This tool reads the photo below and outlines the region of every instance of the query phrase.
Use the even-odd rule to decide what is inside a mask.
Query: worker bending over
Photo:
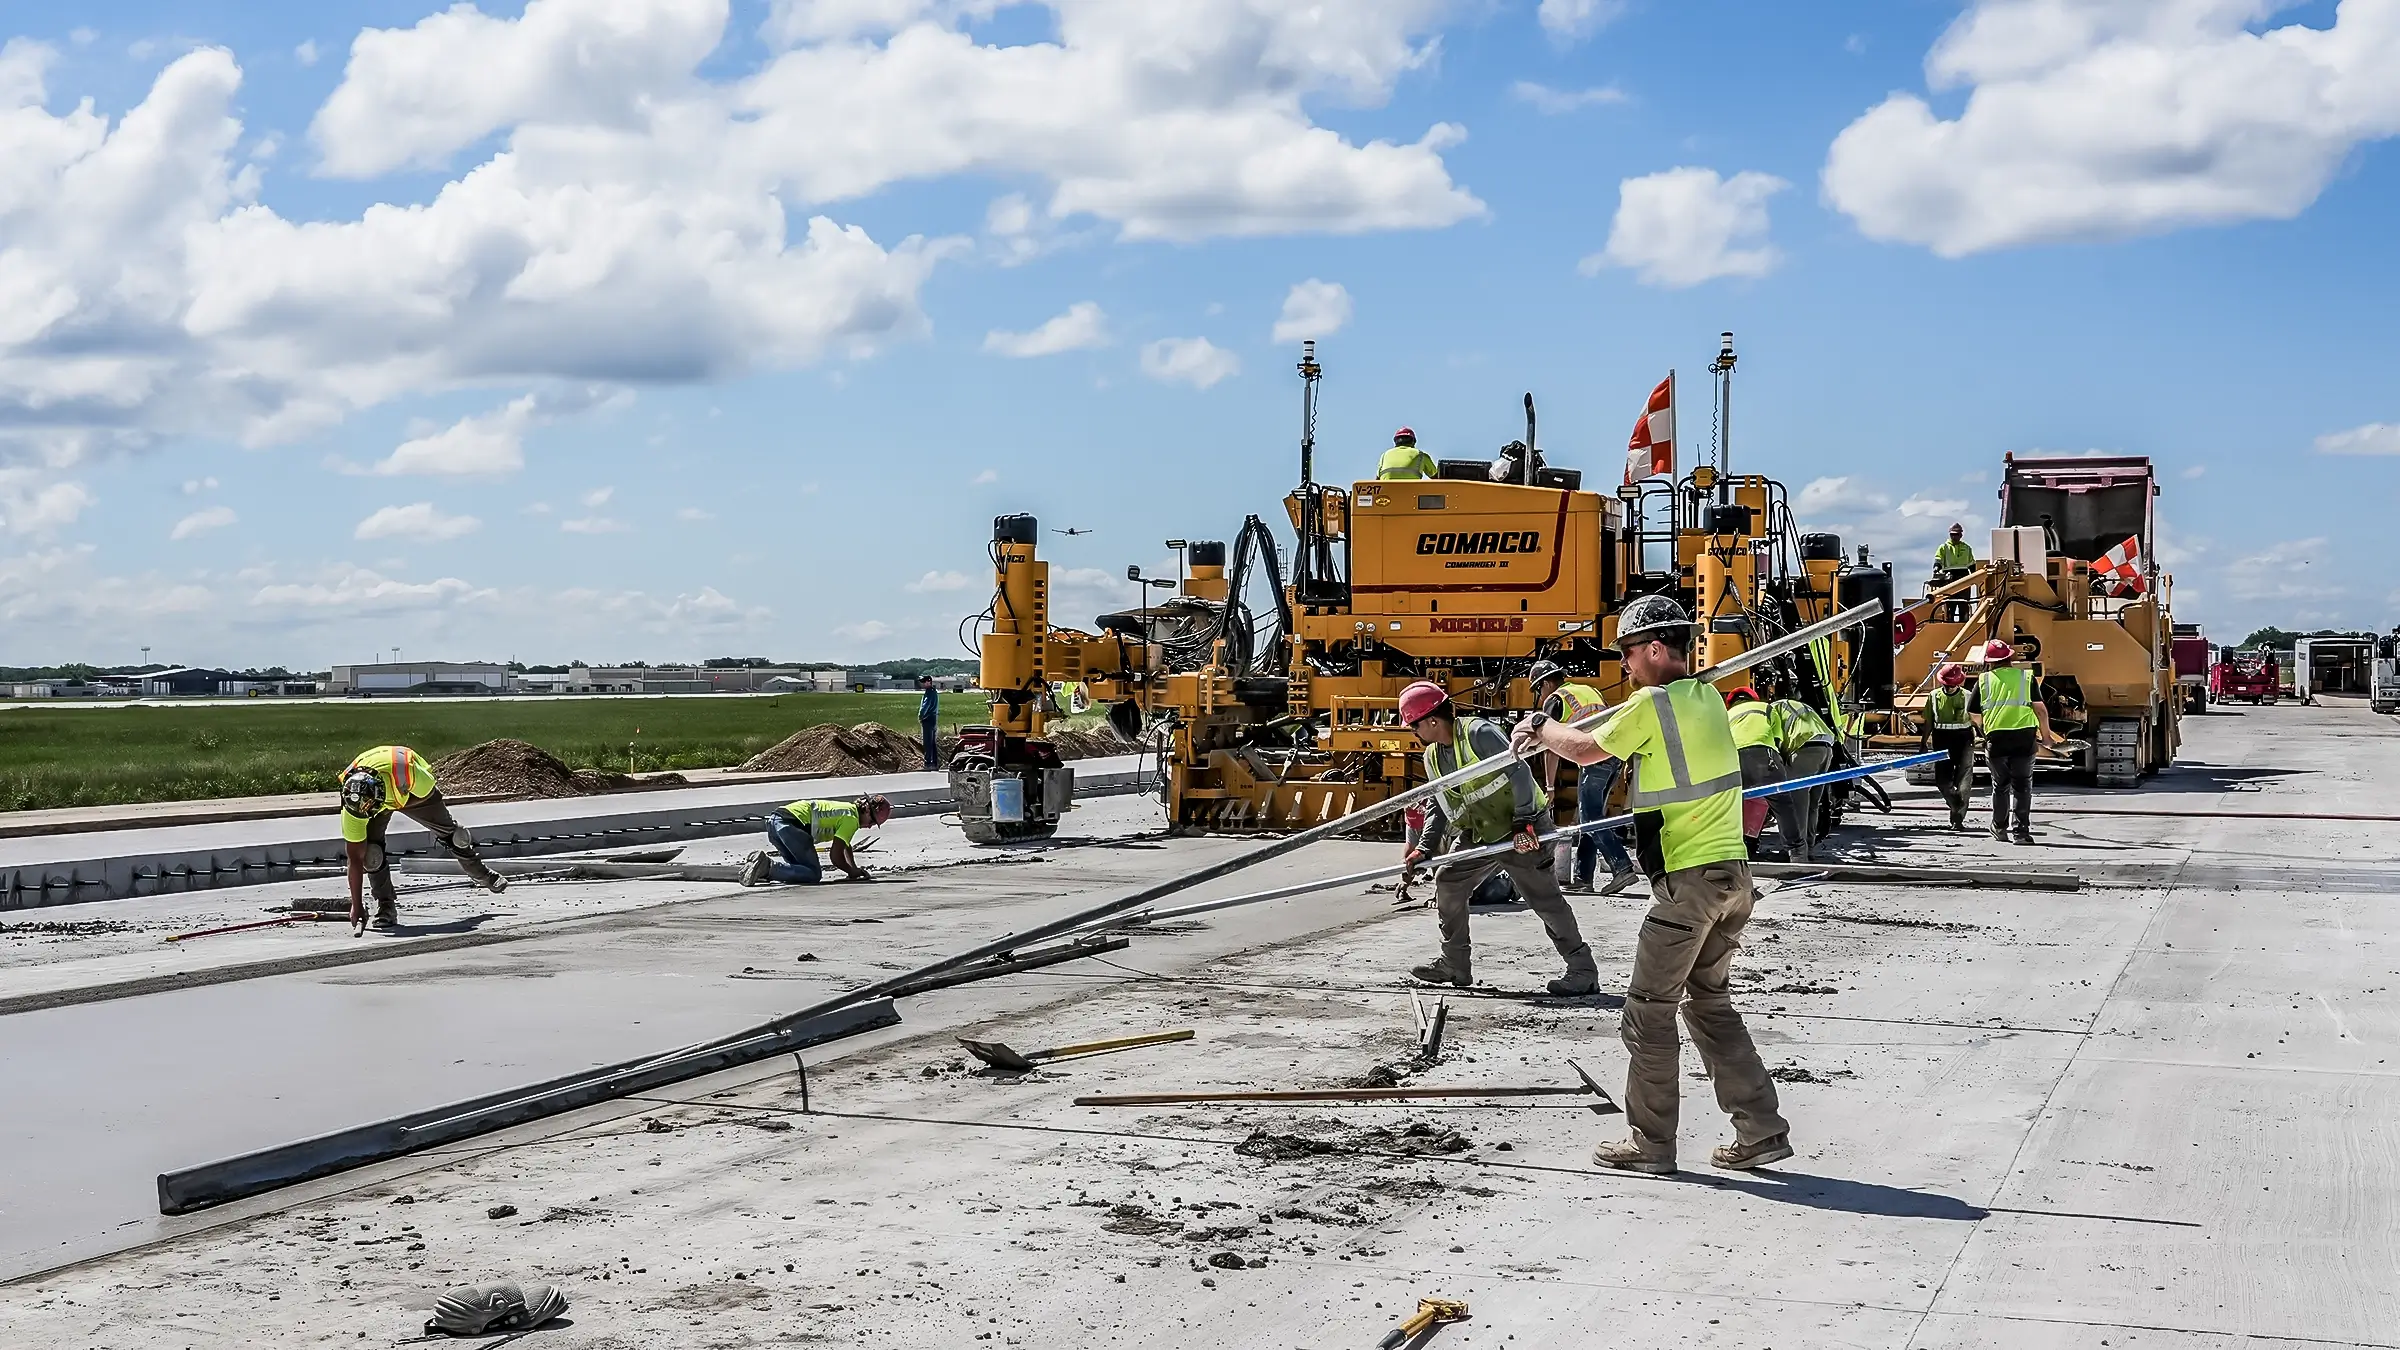
[[[1781,699],[1775,704],[1782,752],[1791,779],[1801,779],[1828,772],[1837,746],[1831,727],[1808,705],[1795,699]],[[1773,796],[1774,812],[1792,862],[1811,862],[1822,788],[1802,788]]]
[[[1376,478],[1383,480],[1429,480],[1439,477],[1438,465],[1427,453],[1417,447],[1416,435],[1411,428],[1404,426],[1393,433],[1393,446],[1381,455]]]
[[[1934,783],[1949,808],[1952,829],[1965,830],[1974,770],[1974,729],[1968,709],[1970,699],[1963,665],[1947,661],[1937,670],[1937,687],[1927,698],[1928,749],[1945,753],[1948,757],[1934,766]]]
[[[1678,1005],[1722,1107],[1732,1117],[1736,1139],[1711,1154],[1719,1168],[1754,1168],[1792,1156],[1775,1088],[1728,993],[1730,965],[1755,900],[1740,827],[1741,771],[1726,708],[1716,690],[1688,674],[1694,625],[1679,605],[1663,596],[1644,596],[1625,607],[1616,643],[1637,692],[1597,734],[1571,730],[1536,712],[1515,733],[1520,755],[1546,750],[1586,766],[1615,758],[1631,766],[1638,852],[1657,898],[1641,926],[1620,1028],[1630,1058],[1624,1104],[1632,1137],[1597,1149],[1593,1160],[1604,1167],[1663,1174],[1675,1171],[1680,1097]]]
[[[1549,815],[1549,801],[1536,785],[1529,764],[1515,761],[1508,769],[1441,791],[1429,802],[1423,834],[1404,854],[1403,863],[1410,868],[1440,855],[1449,830],[1454,825],[1471,847],[1512,843],[1510,852],[1440,868],[1435,878],[1435,902],[1443,952],[1437,960],[1411,969],[1412,977],[1428,983],[1468,986],[1473,983],[1468,913],[1471,896],[1494,871],[1505,872],[1527,905],[1537,915],[1566,966],[1565,974],[1546,988],[1557,997],[1590,994],[1598,989],[1596,964],[1556,878],[1552,858],[1537,838]],[[1401,691],[1400,718],[1424,744],[1428,779],[1438,779],[1485,758],[1507,754],[1508,738],[1496,723],[1480,718],[1460,718],[1443,687],[1421,680]]]
[[[342,774],[340,823],[345,846],[352,923],[363,924],[362,879],[371,888],[376,904],[371,926],[385,932],[397,930],[396,891],[390,875],[386,836],[393,812],[403,814],[428,830],[438,845],[455,857],[468,877],[494,894],[505,889],[506,880],[491,871],[476,852],[469,832],[455,820],[440,793],[431,765],[409,747],[386,745],[360,752]]]
[[[1752,687],[1744,686],[1723,693],[1745,791],[1782,782],[1788,773],[1781,749],[1782,733],[1781,718],[1774,705],[1765,702]],[[1747,858],[1762,858],[1760,842],[1764,824],[1778,799],[1769,797],[1745,798],[1742,803],[1741,825]]]
[[[1617,829],[1583,831],[1573,842],[1565,890],[1590,893],[1596,882],[1595,862],[1604,857],[1611,868],[1611,879],[1598,893],[1613,896],[1630,888],[1640,879]],[[1538,706],[1550,717],[1571,724],[1603,710],[1605,703],[1598,691],[1586,684],[1568,681],[1564,669],[1552,661],[1542,660],[1527,673]],[[1606,819],[1608,799],[1619,776],[1620,766],[1612,761],[1580,770],[1576,782],[1578,824]],[[1558,760],[1552,757],[1544,762],[1545,788],[1554,787]]]
[[[1995,637],[1984,648],[1986,668],[1976,684],[1968,706],[1972,722],[1984,733],[1993,787],[1992,838],[2028,846],[2036,842],[2030,832],[2030,806],[2034,761],[2040,745],[2055,739],[2032,670],[2016,664],[2013,644]],[[2010,829],[2010,802],[2015,802],[2014,824]]]
[[[780,859],[760,851],[749,855],[739,881],[749,887],[770,881],[786,884],[818,884],[824,872],[815,848],[819,842],[829,843],[832,863],[853,880],[870,880],[869,872],[857,863],[853,845],[860,826],[880,826],[891,817],[891,803],[881,795],[868,795],[852,801],[804,800],[792,802],[769,813],[766,819],[768,837]]]

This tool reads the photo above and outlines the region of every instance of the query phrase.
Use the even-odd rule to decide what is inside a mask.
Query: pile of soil
[[[557,798],[682,785],[687,781],[675,773],[639,779],[626,774],[597,769],[574,769],[541,748],[520,740],[504,738],[485,742],[436,761],[433,772],[445,797],[484,796],[527,798]]]
[[[923,753],[919,742],[881,723],[863,723],[850,728],[826,724],[806,728],[744,762],[740,770],[836,775],[882,774],[923,770]]]

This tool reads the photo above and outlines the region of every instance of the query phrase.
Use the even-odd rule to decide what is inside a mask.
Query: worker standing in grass
[[[428,830],[436,842],[457,859],[467,876],[495,894],[505,889],[505,879],[492,872],[475,851],[470,833],[454,819],[438,788],[432,766],[409,747],[389,745],[362,751],[342,772],[340,824],[346,847],[350,907],[353,925],[364,925],[362,882],[372,891],[376,904],[371,926],[386,933],[398,929],[396,890],[390,875],[386,836],[393,812],[405,815]]]
[[[1690,677],[1689,656],[1695,626],[1680,605],[1663,596],[1643,596],[1626,605],[1615,642],[1637,692],[1597,734],[1570,729],[1538,713],[1519,726],[1514,742],[1521,755],[1546,750],[1586,766],[1614,758],[1632,765],[1638,854],[1651,877],[1655,901],[1641,926],[1620,1028],[1630,1058],[1624,1106],[1632,1136],[1597,1149],[1593,1161],[1605,1167],[1659,1174],[1675,1172],[1680,1098],[1678,1004],[1722,1108],[1733,1118],[1736,1140],[1713,1151],[1715,1166],[1738,1169],[1758,1167],[1793,1156],[1776,1091],[1728,991],[1731,962],[1755,899],[1741,831],[1742,772],[1726,707],[1714,687]]]
[[[1791,779],[1808,778],[1829,771],[1837,744],[1832,729],[1812,707],[1796,699],[1781,699],[1774,706],[1780,725],[1780,748]],[[1804,788],[1780,794],[1771,799],[1791,862],[1812,862],[1821,790],[1817,788]]]
[[[1576,839],[1570,856],[1572,863],[1564,889],[1591,893],[1597,880],[1595,863],[1604,857],[1611,868],[1611,878],[1599,894],[1616,896],[1641,879],[1616,829],[1583,831]],[[1571,724],[1602,710],[1606,704],[1597,690],[1588,685],[1568,680],[1562,666],[1543,659],[1527,673],[1538,706],[1550,717]],[[1606,819],[1608,798],[1618,778],[1620,766],[1612,761],[1579,771],[1576,784],[1578,824]],[[1545,763],[1545,788],[1554,786],[1558,761],[1554,758]]]
[[[1417,447],[1415,432],[1404,425],[1393,434],[1393,446],[1381,456],[1376,477],[1382,480],[1423,480],[1438,478],[1438,466],[1428,454]]]
[[[1974,725],[1984,733],[1993,787],[1992,838],[2027,846],[2036,842],[2030,831],[2030,805],[2034,763],[2040,744],[2055,740],[2033,671],[2016,663],[2013,644],[1995,637],[1984,647],[1985,668],[1970,698],[1969,712]],[[2014,805],[2013,830],[2010,823],[2011,801]]]
[[[919,711],[924,767],[927,771],[939,770],[938,733],[939,696],[934,677],[928,673],[919,676],[917,683],[921,693]]]
[[[824,870],[815,848],[821,842],[829,845],[832,864],[854,880],[870,880],[869,872],[857,863],[853,847],[860,826],[880,826],[891,817],[891,803],[882,795],[868,795],[852,801],[799,800],[776,809],[766,817],[768,837],[780,859],[759,851],[748,857],[739,882],[748,887],[769,882],[812,885],[821,882]]]
[[[1780,746],[1783,735],[1781,716],[1774,705],[1762,700],[1754,688],[1744,686],[1725,692],[1724,696],[1745,790],[1780,783],[1786,776],[1786,767]],[[1742,801],[1742,830],[1747,858],[1762,858],[1760,842],[1765,822],[1778,799],[1762,797]]]
[[[1505,771],[1438,793],[1428,805],[1424,832],[1404,853],[1403,863],[1411,868],[1441,854],[1449,829],[1455,825],[1470,847],[1512,843],[1511,852],[1440,868],[1435,878],[1435,903],[1443,950],[1438,960],[1411,969],[1412,977],[1428,983],[1467,986],[1473,983],[1467,907],[1479,886],[1496,871],[1506,872],[1519,895],[1540,919],[1567,968],[1546,987],[1555,996],[1587,995],[1598,990],[1597,966],[1557,881],[1553,860],[1538,838],[1549,816],[1549,801],[1536,785],[1529,765],[1518,761]],[[1467,764],[1508,753],[1508,739],[1497,723],[1481,718],[1460,718],[1443,687],[1421,680],[1401,691],[1399,717],[1424,744],[1428,779],[1439,779]]]
[[[1965,830],[1974,768],[1974,728],[1970,718],[1965,668],[1956,662],[1945,662],[1937,673],[1937,687],[1927,698],[1928,748],[1946,753],[1948,758],[1934,765],[1934,783],[1949,808],[1952,829]]]

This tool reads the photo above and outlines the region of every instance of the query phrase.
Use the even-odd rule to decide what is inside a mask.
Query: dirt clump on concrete
[[[1443,1156],[1464,1152],[1472,1147],[1469,1137],[1452,1128],[1419,1121],[1397,1128],[1382,1126],[1359,1129],[1343,1126],[1316,1136],[1256,1129],[1233,1150],[1240,1155],[1268,1161],[1292,1161],[1331,1154],[1356,1153]]]
[[[436,781],[446,797],[477,796],[532,798],[560,798],[684,785],[682,775],[668,774],[643,778],[601,769],[576,769],[536,745],[512,738],[500,738],[467,748],[434,762]]]

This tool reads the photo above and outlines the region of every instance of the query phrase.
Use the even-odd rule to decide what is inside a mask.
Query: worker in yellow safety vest
[[[1492,856],[1439,867],[1435,880],[1435,906],[1443,953],[1435,960],[1411,969],[1411,976],[1427,983],[1466,987],[1473,983],[1467,908],[1474,893],[1494,871],[1505,872],[1520,897],[1539,919],[1566,967],[1564,975],[1548,983],[1549,992],[1560,997],[1587,995],[1599,988],[1596,965],[1572,909],[1561,893],[1551,855],[1538,838],[1549,822],[1549,799],[1536,785],[1529,764],[1514,761],[1507,769],[1444,790],[1428,802],[1423,833],[1402,855],[1408,869],[1438,859],[1453,825],[1469,847],[1509,844],[1510,849]],[[1444,687],[1420,680],[1403,689],[1397,703],[1401,720],[1424,744],[1424,769],[1431,781],[1488,757],[1508,754],[1508,737],[1498,724],[1483,718],[1460,718]]]
[[[819,842],[828,844],[833,864],[855,881],[872,880],[870,873],[855,861],[855,836],[862,825],[879,826],[891,817],[891,803],[881,795],[872,794],[850,801],[802,799],[778,808],[766,817],[767,834],[779,858],[762,851],[749,855],[740,878],[741,885],[756,886],[771,881],[786,884],[818,884],[824,870],[815,849]]]
[[[1938,546],[1935,554],[1932,584],[1936,588],[1958,579],[1976,566],[1976,560],[1973,549],[1963,538],[1963,524],[1955,521],[1949,528],[1948,538]],[[1948,621],[1964,621],[1968,601],[1963,595],[1952,599],[1943,606],[1943,617]]]
[[[1597,862],[1605,857],[1613,875],[1597,893],[1616,896],[1641,880],[1617,828],[1584,831],[1562,849],[1567,877],[1562,886],[1570,893],[1594,893]],[[1588,684],[1570,681],[1562,666],[1544,658],[1527,673],[1537,706],[1550,716],[1570,725],[1601,711],[1607,705],[1599,692]],[[1578,771],[1576,783],[1577,822],[1581,824],[1606,819],[1608,799],[1619,777],[1620,764],[1613,760]],[[1545,789],[1554,789],[1558,760],[1554,756],[1545,761]]]
[[[1963,665],[1945,661],[1936,674],[1937,687],[1927,696],[1927,748],[1946,753],[1948,758],[1934,766],[1934,782],[1949,808],[1952,829],[1965,830],[1974,770],[1974,729],[1968,709],[1970,699]]]
[[[429,831],[437,845],[456,858],[469,878],[495,893],[505,890],[506,880],[492,872],[474,849],[470,833],[454,819],[438,788],[432,766],[408,746],[386,745],[360,752],[345,769],[340,780],[340,824],[345,847],[351,916],[354,926],[363,929],[368,923],[363,911],[362,881],[377,901],[371,925],[379,932],[398,930],[396,891],[390,876],[386,837],[393,813],[403,814]]]
[[[2034,760],[2041,744],[2055,739],[2033,670],[2016,664],[2013,644],[1995,637],[1984,647],[1985,670],[1978,680],[1968,706],[1971,719],[1984,736],[1993,786],[1992,837],[2025,846],[2036,842],[2030,831],[2030,806]],[[2009,818],[2014,801],[2013,830]]]
[[[1783,721],[1774,704],[1762,700],[1754,688],[1743,686],[1724,693],[1729,720],[1742,770],[1744,790],[1782,782],[1788,772],[1780,748]],[[1767,797],[1745,798],[1742,805],[1742,824],[1747,857],[1761,859],[1760,838],[1774,800]]]
[[[1812,707],[1796,699],[1781,699],[1774,705],[1781,723],[1779,745],[1791,779],[1808,778],[1829,771],[1837,743],[1832,728]],[[1812,862],[1822,788],[1801,788],[1773,797],[1775,813],[1791,862]]]
[[[1416,436],[1412,428],[1404,426],[1393,433],[1393,446],[1380,457],[1377,473],[1378,480],[1421,480],[1438,478],[1438,465],[1427,453],[1417,447]]]
[[[1741,828],[1742,770],[1727,711],[1715,688],[1689,674],[1694,622],[1674,600],[1653,595],[1632,600],[1620,615],[1616,644],[1636,692],[1597,733],[1569,729],[1538,712],[1519,725],[1514,746],[1522,756],[1547,750],[1584,766],[1615,758],[1630,765],[1639,856],[1652,879],[1654,902],[1642,924],[1620,1025],[1629,1061],[1624,1107],[1632,1137],[1600,1147],[1592,1156],[1602,1166],[1663,1175],[1675,1171],[1681,1082],[1676,1016],[1679,1004],[1718,1101],[1735,1123],[1735,1140],[1711,1153],[1716,1167],[1755,1168],[1793,1156],[1777,1094],[1729,993],[1730,966],[1755,899]]]

